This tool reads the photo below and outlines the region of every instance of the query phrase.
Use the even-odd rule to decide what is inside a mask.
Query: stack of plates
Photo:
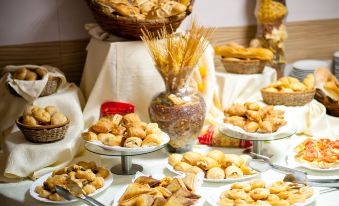
[[[339,51],[338,51],[334,53],[333,63],[334,67],[334,73],[337,79],[339,79]]]
[[[300,80],[301,81],[309,74],[314,72],[317,68],[323,67],[328,67],[328,63],[324,61],[318,60],[302,60],[294,63],[293,66],[290,76],[294,77]],[[338,75],[339,73],[339,62],[338,64]],[[338,63],[339,61],[339,55],[338,57]]]

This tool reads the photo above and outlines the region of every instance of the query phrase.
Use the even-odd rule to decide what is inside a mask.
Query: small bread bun
[[[27,70],[27,74],[26,75],[25,80],[30,81],[34,81],[38,79],[38,75],[36,73],[29,70]]]
[[[41,79],[45,76],[48,72],[46,68],[41,68],[43,67],[36,69],[35,71]]]
[[[26,76],[28,70],[24,67],[22,68],[21,68],[13,73],[12,79],[13,78],[14,79],[21,80],[25,80]]]

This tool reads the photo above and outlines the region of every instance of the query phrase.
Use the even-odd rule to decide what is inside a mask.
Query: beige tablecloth
[[[83,122],[82,107],[84,103],[83,97],[79,88],[74,84],[67,83],[63,77],[64,80],[57,93],[44,97],[38,98],[32,102],[36,105],[42,106],[53,105],[57,107],[59,111],[65,114],[70,120],[70,125],[68,130],[64,139],[55,143],[39,144],[32,143],[26,140],[23,135],[16,126],[13,127],[15,120],[22,112],[27,104],[31,103],[26,101],[21,98],[9,94],[8,90],[1,90],[5,96],[6,101],[0,103],[4,109],[6,103],[8,110],[4,115],[6,116],[1,120],[3,124],[5,131],[2,132],[2,143],[0,155],[1,174],[0,181],[14,181],[7,178],[17,178],[26,177],[37,178],[51,171],[67,165],[71,161],[78,151],[81,142],[80,139],[80,133],[83,129]]]

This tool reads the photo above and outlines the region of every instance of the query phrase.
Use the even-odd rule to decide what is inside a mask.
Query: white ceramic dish
[[[162,144],[157,146],[148,147],[130,148],[118,146],[110,146],[106,145],[99,141],[85,141],[88,142],[90,144],[92,144],[100,147],[104,149],[109,150],[121,152],[136,153],[141,153],[139,152],[145,153],[153,151],[163,147],[164,145],[168,143],[170,139],[168,135],[167,134],[163,132],[163,135]]]
[[[114,200],[112,206],[118,206],[118,202],[119,200],[126,190],[128,186],[129,185],[125,186],[115,194]],[[197,203],[196,202],[195,206],[202,206],[205,201],[205,200],[202,194],[199,193],[199,188],[201,185],[202,184],[198,183],[198,189],[197,194],[201,196],[201,197]],[[133,180],[132,181],[132,182],[136,181],[134,180],[141,176],[146,176],[140,172],[137,172]],[[159,176],[153,176],[153,178],[160,179],[161,179],[166,176],[161,175]]]
[[[204,183],[205,182],[222,183],[228,183],[237,182],[246,181],[253,178],[258,178],[260,174],[258,171],[256,174],[250,175],[246,175],[242,177],[238,178],[219,179],[213,179],[203,178]],[[182,175],[185,174],[179,171],[176,171],[171,165],[167,164],[167,169],[172,172],[178,175]]]
[[[296,70],[309,71],[313,71],[318,68],[323,67],[328,67],[329,64],[325,61],[319,60],[301,60],[293,63],[292,67]]]
[[[214,206],[218,206],[218,204],[217,204],[219,200],[221,193],[225,191],[230,189],[231,185],[225,185],[227,186],[223,186],[215,189],[214,188],[213,193],[212,193],[207,197],[207,201],[210,205]],[[305,206],[309,205],[315,201],[318,195],[318,190],[315,188],[313,188],[314,192],[313,196],[309,198],[303,203],[299,203],[292,205],[295,206]],[[268,182],[266,181],[266,183],[270,183]]]
[[[43,182],[48,179],[47,178],[51,176],[52,172],[43,176],[36,180],[31,184],[30,189],[29,191],[31,196],[35,199],[39,201],[47,203],[62,204],[70,204],[68,203],[79,201],[77,199],[69,201],[66,200],[62,201],[53,201],[46,198],[43,198],[38,195],[35,191],[35,188],[38,186],[43,185]],[[91,196],[95,195],[105,190],[112,184],[113,180],[113,176],[110,171],[109,174],[109,176],[105,178],[103,187],[98,189],[93,193],[88,196]]]

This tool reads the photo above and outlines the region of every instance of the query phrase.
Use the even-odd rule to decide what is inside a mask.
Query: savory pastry
[[[187,163],[193,166],[195,166],[200,159],[202,158],[202,154],[201,154],[197,152],[187,152],[183,154],[183,158],[182,161]]]
[[[314,194],[313,189],[306,186],[296,189],[293,183],[289,183],[281,181],[273,182],[270,186],[266,187],[266,183],[261,180],[254,180],[247,182],[235,183],[231,185],[231,188],[225,191],[220,195],[218,204],[219,206],[230,205],[243,205],[266,206],[288,206],[293,205],[297,203],[303,203]],[[272,194],[270,188],[275,185],[284,189],[280,192],[276,194]],[[304,191],[308,192],[306,196],[303,192]],[[275,192],[278,190],[274,190]]]
[[[66,116],[63,114],[59,112],[57,112],[52,115],[50,121],[52,126],[53,125],[61,125],[65,124],[68,120]]]
[[[198,161],[196,165],[199,167],[204,170],[208,170],[214,167],[218,167],[219,165],[217,161],[212,158],[206,156],[204,157],[203,157]]]
[[[33,116],[29,115],[24,115],[23,118],[22,123],[26,125],[34,126],[38,125],[38,122]]]
[[[56,107],[54,106],[47,106],[44,108],[46,112],[47,111],[50,115],[52,115],[58,111]]]
[[[174,165],[174,169],[177,171],[183,172],[187,172],[192,166],[189,164],[185,162],[178,162],[178,163]]]
[[[194,193],[197,187],[195,175],[190,174],[183,178],[174,178],[166,177],[161,180],[157,180],[150,177],[142,176],[140,177],[132,183],[128,185],[124,193],[118,201],[118,206],[130,206],[134,205],[147,206],[153,205],[154,206],[162,206],[164,205],[173,206],[194,205],[200,198],[200,196]],[[155,180],[160,184],[148,184],[147,179],[151,179],[152,183]],[[138,181],[139,178],[147,181]],[[167,182],[164,184],[161,183]]]
[[[96,124],[92,125],[91,129],[98,133],[106,133],[110,132],[112,127],[112,123],[109,119],[105,118],[101,118]]]
[[[126,139],[124,143],[124,146],[130,148],[137,148],[142,146],[142,139],[137,137],[130,137]]]
[[[32,114],[34,118],[40,122],[45,123],[49,123],[51,120],[51,115],[43,109],[41,108],[36,109],[38,110],[32,110]]]
[[[220,164],[222,164],[224,160],[225,156],[225,154],[219,150],[213,150],[207,153],[207,157],[213,158],[215,160]]]
[[[231,165],[232,166],[227,167],[225,170],[226,179],[227,178],[236,178],[243,177],[243,173],[241,169],[239,167]]]
[[[225,154],[224,157],[224,161],[222,165],[222,166],[226,168],[232,165],[240,167],[238,166],[240,166],[244,164],[245,163],[243,159],[238,155],[232,154]]]
[[[137,127],[135,126],[131,127],[129,127],[127,131],[129,136],[134,137],[138,137],[142,139],[144,139],[146,136],[146,131],[140,126]]]
[[[136,113],[130,113],[123,116],[123,122],[127,125],[131,123],[138,122],[140,122],[141,121],[139,117]]]
[[[158,134],[150,134],[148,135],[147,135],[145,139],[142,141],[142,145],[143,147],[145,146],[149,146],[149,147],[153,146],[157,146],[161,145],[162,140],[162,136]]]
[[[40,185],[35,188],[35,192],[42,198],[46,198],[53,201],[60,201],[64,199],[57,194],[55,189],[56,185],[60,186],[72,192],[73,185],[76,184],[81,187],[85,194],[90,194],[94,192],[98,189],[103,187],[104,185],[105,178],[109,175],[109,171],[105,168],[99,167],[93,162],[79,162],[78,164],[74,164],[64,168],[54,171],[50,177],[48,177],[46,181],[44,181],[43,185]],[[76,192],[74,195],[78,195]]]
[[[186,172],[187,173],[192,173],[194,174],[203,173],[204,175],[205,171],[199,167],[195,166],[191,166]]]
[[[215,167],[210,169],[209,169],[206,174],[206,178],[209,179],[225,179],[225,173],[223,169],[219,167]]]
[[[241,128],[247,132],[256,133],[254,132],[263,133],[272,133],[278,130],[282,126],[286,124],[286,122],[284,119],[284,111],[280,110],[275,110],[273,106],[269,106],[261,107],[256,103],[251,102],[247,102],[243,104],[235,103],[229,108],[224,110],[225,117],[224,122],[237,126]]]
[[[179,161],[180,163],[183,157],[183,155],[179,154],[171,154],[168,159],[168,163],[172,166],[176,165]]]
[[[82,138],[86,140],[87,141],[93,141],[98,140],[97,136],[94,132],[88,131],[89,132],[85,132],[81,134]]]

